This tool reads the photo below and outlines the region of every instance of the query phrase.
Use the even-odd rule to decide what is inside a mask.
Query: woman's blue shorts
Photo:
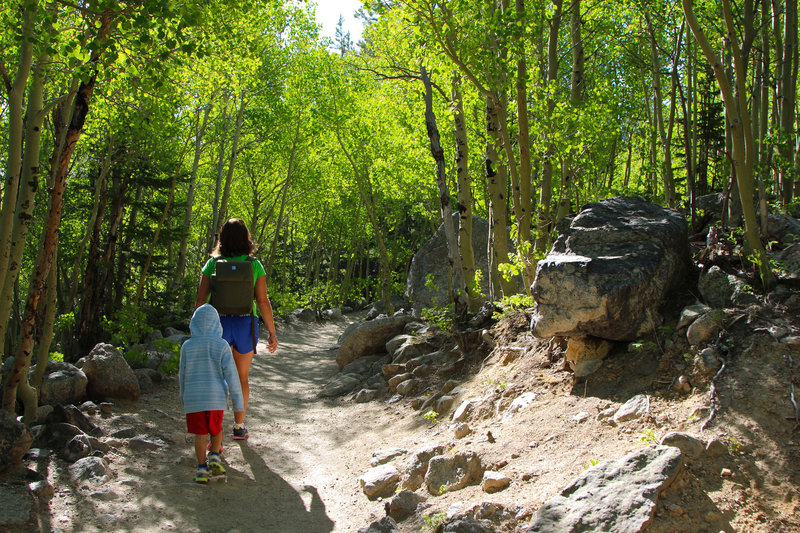
[[[223,330],[222,336],[238,353],[243,354],[254,351],[255,347],[253,343],[253,333],[251,327],[255,327],[255,338],[257,343],[259,336],[259,331],[258,318],[251,317],[251,315],[220,315],[220,320]]]

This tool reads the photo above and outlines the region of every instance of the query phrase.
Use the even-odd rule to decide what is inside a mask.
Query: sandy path
[[[233,441],[226,433],[223,458],[228,466],[227,482],[215,481],[203,486],[193,482],[194,458],[191,443],[185,432],[176,379],[160,385],[157,391],[128,406],[116,406],[115,417],[106,421],[110,431],[132,423],[150,437],[162,435],[169,444],[157,451],[130,451],[124,448],[107,456],[115,473],[114,479],[98,485],[89,484],[64,490],[64,472],[53,472],[57,494],[51,504],[50,524],[42,525],[62,531],[161,531],[242,532],[259,531],[288,533],[351,532],[370,523],[380,512],[380,504],[366,500],[356,480],[368,467],[372,451],[391,446],[398,433],[415,429],[410,424],[385,424],[401,417],[393,408],[381,402],[358,404],[319,399],[316,393],[337,370],[333,347],[346,322],[278,330],[280,346],[277,353],[269,356],[262,341],[251,372],[251,396],[246,421],[251,435],[247,441]],[[225,433],[232,426],[232,412],[225,413]]]

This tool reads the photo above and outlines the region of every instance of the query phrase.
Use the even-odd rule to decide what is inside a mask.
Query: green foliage
[[[128,304],[117,310],[112,319],[104,317],[102,324],[103,329],[111,336],[112,343],[118,347],[126,347],[140,342],[144,336],[153,331],[153,328],[147,325],[147,320],[146,313],[141,309],[130,304]]]
[[[629,351],[638,351],[636,352],[645,351],[652,351],[658,349],[658,345],[654,342],[650,341],[643,341],[639,341],[631,342],[628,346]]]
[[[643,434],[639,438],[640,442],[646,445],[656,444],[657,440],[655,430],[651,428],[647,428],[643,430]]]
[[[423,308],[421,312],[421,316],[426,322],[435,327],[445,334],[451,333],[453,330],[455,313],[453,304],[449,304],[444,307]]]
[[[428,410],[423,416],[425,419],[434,424],[438,424],[440,421],[438,418],[439,413],[433,410]]]
[[[447,514],[443,511],[425,516],[423,520],[424,523],[420,531],[427,533],[433,533],[437,531],[445,522]],[[444,492],[445,486],[440,487],[440,493]]]
[[[179,372],[180,354],[180,344],[163,338],[155,340],[155,344],[159,352],[169,354],[161,363],[160,370],[164,375],[175,375]]]
[[[50,361],[63,362],[64,360],[64,354],[56,351],[57,352],[50,352],[49,355],[49,359]]]
[[[508,296],[505,296],[494,304],[501,309],[493,314],[493,318],[498,321],[508,316],[515,311],[522,311],[524,312],[533,308],[535,304],[535,301],[533,297],[529,295],[520,293]]]
[[[735,436],[730,436],[725,439],[725,442],[731,454],[735,454],[739,452],[743,449],[743,445]]]
[[[583,465],[584,470],[587,470],[594,466],[596,466],[599,462],[598,460],[594,459],[590,459],[589,464],[587,465]]]

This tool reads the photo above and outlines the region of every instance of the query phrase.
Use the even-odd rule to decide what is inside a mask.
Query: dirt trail
[[[158,450],[131,450],[130,444],[107,455],[115,477],[104,483],[71,487],[64,470],[51,472],[57,495],[52,499],[49,528],[61,531],[165,531],[240,532],[262,531],[310,533],[355,531],[375,518],[376,505],[368,503],[355,480],[367,469],[372,450],[390,446],[401,427],[383,423],[394,416],[384,403],[352,404],[317,398],[317,392],[337,370],[333,346],[346,324],[340,323],[279,329],[279,352],[270,356],[261,343],[250,376],[251,396],[246,421],[251,435],[248,441],[234,441],[226,434],[223,457],[228,466],[227,481],[199,485],[193,481],[194,459],[191,443],[186,435],[176,380],[169,380],[135,404],[115,406],[114,416],[100,422],[110,432],[133,426],[149,440],[162,440],[166,444]],[[232,412],[225,413],[225,432],[232,423]]]

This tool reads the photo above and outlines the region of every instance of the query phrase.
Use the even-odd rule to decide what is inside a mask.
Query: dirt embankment
[[[792,376],[797,366],[764,328],[782,317],[763,315],[763,310],[739,319],[732,328],[726,368],[715,381],[713,401],[709,394],[711,379],[697,372],[689,349],[674,332],[660,348],[613,352],[598,372],[581,381],[562,369],[559,345],[534,340],[527,331],[527,318],[521,315],[495,330],[500,346],[478,372],[464,375],[459,400],[470,397],[488,398],[501,407],[470,420],[471,434],[458,440],[444,416],[437,422],[412,409],[408,399],[388,403],[388,397],[367,403],[317,398],[317,392],[337,370],[333,347],[345,323],[279,329],[280,350],[272,356],[260,349],[251,374],[251,401],[247,417],[251,437],[246,441],[224,440],[224,458],[228,466],[227,481],[200,485],[193,482],[194,462],[191,441],[186,434],[175,380],[167,380],[135,404],[117,404],[111,417],[96,419],[110,434],[126,428],[149,444],[118,443],[106,456],[114,474],[104,482],[71,482],[65,464],[51,460],[48,476],[57,490],[41,520],[44,531],[81,532],[138,531],[229,532],[233,531],[318,532],[353,532],[384,515],[384,502],[367,500],[356,479],[369,468],[372,452],[388,448],[419,449],[435,444],[447,445],[449,452],[471,449],[480,454],[484,465],[510,475],[510,487],[491,495],[476,486],[438,496],[426,495],[421,514],[400,524],[400,531],[416,533],[447,513],[490,502],[519,510],[517,519],[497,522],[497,531],[523,531],[531,514],[586,468],[658,440],[669,431],[683,431],[725,442],[729,452],[720,457],[688,464],[660,501],[651,531],[800,531],[800,449],[790,400]],[[649,395],[649,415],[615,427],[595,418],[601,410],[620,405],[636,394]],[[535,395],[531,405],[503,422],[503,406],[526,391]],[[677,376],[686,375],[693,386],[689,393],[674,389]],[[700,429],[715,409],[715,418]],[[228,412],[225,428],[233,421]]]

